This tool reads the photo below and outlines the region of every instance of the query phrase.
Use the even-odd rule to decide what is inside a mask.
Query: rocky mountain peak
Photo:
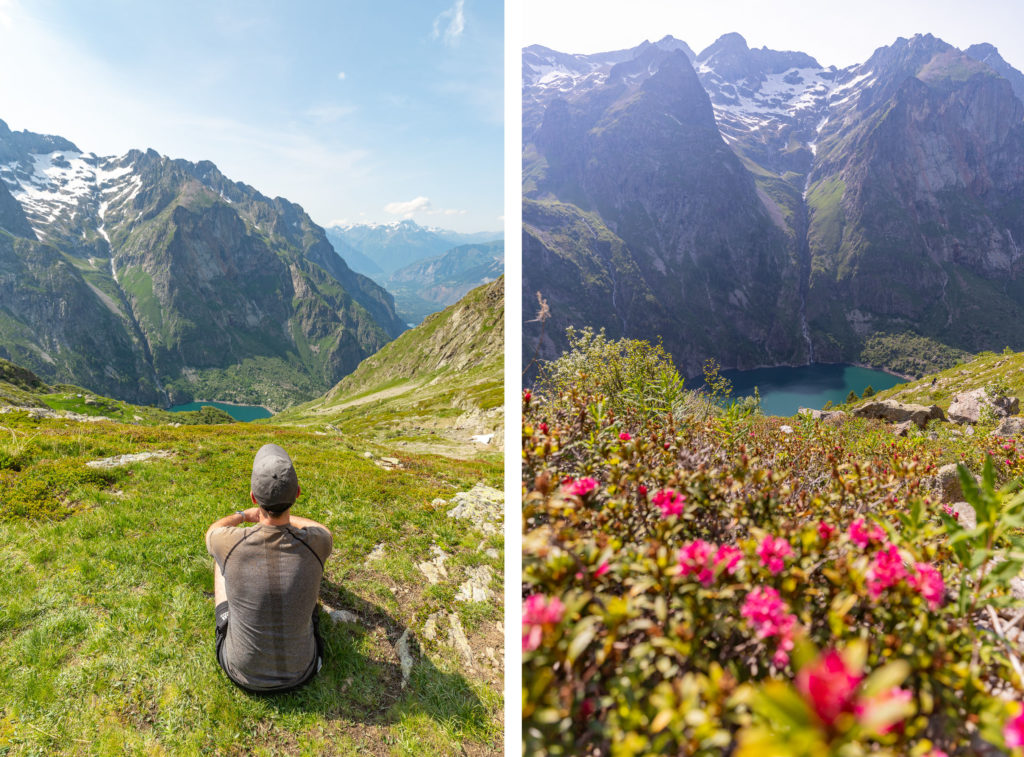
[[[970,57],[987,65],[1002,77],[1008,80],[1017,98],[1024,103],[1024,73],[1015,68],[1003,59],[995,46],[987,43],[971,45],[963,52]]]

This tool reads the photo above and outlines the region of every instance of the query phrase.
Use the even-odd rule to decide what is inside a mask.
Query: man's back
[[[293,525],[275,526],[264,524],[248,528],[226,526],[210,530],[207,546],[223,573],[226,585],[229,620],[220,658],[231,678],[250,690],[272,690],[286,688],[304,681],[316,664],[316,652],[312,622],[325,560],[331,552],[331,535],[319,525],[297,528]]]

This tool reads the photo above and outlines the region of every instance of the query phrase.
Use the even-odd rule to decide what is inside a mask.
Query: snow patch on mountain
[[[100,234],[107,239],[102,222],[111,201],[102,199],[108,195],[120,204],[134,196],[141,185],[141,179],[133,174],[133,167],[120,158],[104,157],[67,150],[60,150],[42,154],[31,154],[24,159],[0,165],[0,177],[5,183],[11,194],[22,206],[33,228],[40,237],[45,235],[47,226],[63,216],[97,208],[100,218]]]

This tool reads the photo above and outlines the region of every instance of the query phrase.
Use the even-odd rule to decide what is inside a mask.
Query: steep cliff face
[[[734,367],[801,360],[803,347],[798,320],[798,279],[793,273],[794,240],[774,215],[748,172],[720,136],[708,96],[683,51],[648,46],[634,59],[611,66],[602,85],[567,100],[553,99],[526,153],[527,204],[524,215],[524,287],[540,290],[560,320],[573,311],[573,321],[606,328],[610,334],[634,336],[659,334],[684,370],[694,373],[715,345],[724,364]],[[594,291],[581,303],[574,290],[557,289],[553,283],[574,277]],[[547,334],[545,358],[565,345],[558,328]],[[569,271],[599,262],[585,277]],[[589,214],[604,228],[587,231]],[[577,230],[558,229],[558,217]],[[789,300],[791,308],[778,307],[779,299]],[[524,302],[534,294],[524,290]]]
[[[693,58],[693,70],[666,40],[611,54],[566,57],[537,47],[524,50],[524,198],[524,256],[524,304],[530,314],[534,288],[551,294],[553,332],[563,324],[603,326],[612,334],[661,338],[687,374],[704,358],[712,355],[728,366],[859,360],[868,338],[908,332],[966,351],[1024,345],[1024,294],[1019,245],[1024,233],[1024,108],[1013,87],[1020,75],[985,44],[963,52],[928,34],[880,47],[864,65],[827,69],[804,53],[749,49],[741,36],[730,33]],[[626,267],[612,262],[593,241],[606,232],[616,238],[645,288],[643,315],[629,313],[631,298],[616,296],[615,276],[633,284]],[[543,282],[575,279],[593,300],[581,303]],[[531,355],[539,334],[527,325],[523,352]],[[564,347],[555,333],[543,347],[545,356]],[[579,227],[582,218],[605,231],[594,233]]]
[[[209,161],[195,164],[137,150],[112,159],[83,153],[63,139],[6,131],[0,130],[0,255],[26,278],[9,280],[1,298],[10,335],[1,342],[11,357],[50,379],[72,381],[108,395],[149,403],[186,401],[193,398],[258,402],[280,407],[323,391],[404,329],[389,294],[369,279],[350,270],[302,208],[281,198],[268,199],[250,187],[228,180]]]
[[[1024,236],[1024,110],[1008,82],[989,68],[935,39],[917,38],[900,42],[866,63],[878,79],[821,139],[821,161],[813,168],[808,196],[811,220],[808,235],[814,270],[810,285],[809,320],[823,359],[855,359],[863,337],[871,333],[909,330],[969,351],[1024,344],[1019,335],[1022,320],[1021,253],[1016,243]]]

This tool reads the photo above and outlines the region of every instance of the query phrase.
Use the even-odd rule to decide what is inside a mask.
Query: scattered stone
[[[168,458],[173,456],[172,452],[168,450],[156,450],[156,451],[122,455],[85,462],[86,466],[90,467],[103,469],[117,467],[138,462],[142,462],[156,458]]]
[[[437,636],[437,624],[441,614],[440,610],[429,615],[425,623],[423,632],[424,638],[431,640],[435,640]]]
[[[493,548],[489,548],[484,551],[484,554],[488,557],[494,559],[500,559],[500,554],[498,550]]]
[[[974,427],[969,425],[967,425],[964,430],[964,432],[963,432],[965,436],[973,436],[975,433]]]
[[[957,470],[957,464],[951,463],[940,467],[937,473],[933,480],[933,486],[939,493],[942,501],[948,503],[954,503],[961,502],[964,497]]]
[[[456,649],[463,657],[467,668],[471,669],[475,669],[473,654],[464,630],[456,613],[448,612],[449,626],[449,640]]]
[[[1016,437],[1024,433],[1024,418],[1014,416],[1003,419],[999,426],[990,435],[1002,437]]]
[[[430,503],[433,508],[445,507],[448,503],[448,501],[441,498],[435,498]]]
[[[133,419],[136,421],[142,421],[145,419],[141,416],[136,414],[137,415],[133,415]]]
[[[782,425],[779,430],[783,433],[788,435],[793,433],[793,428],[788,425]]]
[[[807,408],[798,408],[798,414],[803,415],[809,415],[812,419],[827,422],[835,423],[838,421],[844,421],[848,417],[846,412],[839,410],[832,410],[830,411]]]
[[[504,496],[503,492],[478,482],[469,492],[459,492],[452,498],[451,502],[454,506],[448,513],[448,517],[471,520],[485,534],[496,534],[500,532],[503,522]]]
[[[399,459],[391,457],[382,457],[381,461],[396,467],[402,465]]]
[[[475,435],[470,438],[470,441],[480,443],[486,445],[490,444],[490,442],[494,435],[494,433],[485,434]]]
[[[950,405],[948,415],[952,422],[974,424],[978,422],[985,407],[990,408],[994,415],[999,418],[1015,415],[1019,412],[1019,399],[1015,397],[991,397],[984,387],[955,395]]]
[[[369,555],[367,556],[366,561],[369,563],[375,562],[381,559],[385,556],[384,547],[383,543],[376,545]]]
[[[960,501],[962,502],[955,502],[950,506],[954,513],[960,526],[966,529],[972,529],[977,526],[976,515],[975,511],[969,503]]]
[[[901,423],[909,420],[915,423],[918,427],[923,429],[928,421],[934,419],[945,421],[945,416],[942,410],[936,405],[926,406],[914,404],[905,404],[890,400],[869,402],[855,409],[852,413],[858,417],[881,419],[893,423]]]
[[[335,609],[321,600],[320,604],[328,614],[331,620],[336,623],[360,623],[360,618],[354,613],[350,611],[342,609]]]
[[[418,568],[427,578],[431,584],[437,584],[448,577],[448,572],[444,564],[449,555],[434,544],[432,551],[435,555],[433,559],[417,564]]]
[[[901,437],[906,437],[909,433],[910,430],[914,425],[913,421],[908,420],[894,425],[892,430],[895,435]]]
[[[455,597],[456,601],[463,601],[484,602],[490,600],[494,594],[489,588],[492,578],[492,569],[485,565],[467,569],[468,578],[460,587]]]
[[[402,689],[406,686],[410,678],[413,662],[409,647],[409,629],[406,627],[396,645],[396,651],[398,655],[402,676]]]
[[[372,459],[373,457],[373,453],[369,451],[365,451],[362,456],[367,459]]]

